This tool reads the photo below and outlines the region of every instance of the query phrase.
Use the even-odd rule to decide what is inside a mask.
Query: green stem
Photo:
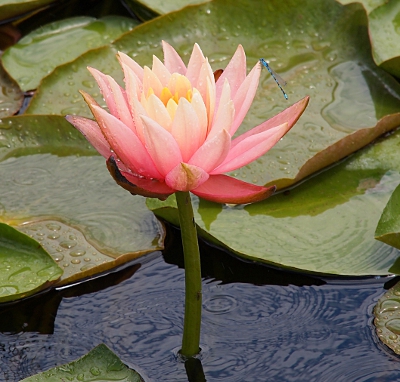
[[[185,307],[183,336],[181,354],[186,357],[192,357],[198,354],[200,350],[199,346],[201,321],[202,295],[201,269],[200,264],[200,258],[196,226],[189,192],[175,192],[178,208],[184,255],[185,277]]]

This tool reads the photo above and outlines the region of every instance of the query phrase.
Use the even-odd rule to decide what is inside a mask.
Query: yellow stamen
[[[188,89],[187,91],[186,98],[190,103],[192,100],[192,98],[193,94],[192,89]]]
[[[164,87],[162,90],[160,97],[160,99],[163,103],[166,106],[168,102],[172,97],[172,94],[168,87]]]

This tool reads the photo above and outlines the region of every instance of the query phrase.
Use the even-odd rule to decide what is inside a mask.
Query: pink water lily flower
[[[244,182],[223,174],[246,165],[267,152],[296,122],[308,104],[308,96],[274,117],[236,138],[232,138],[242,122],[254,98],[258,85],[261,69],[259,61],[246,76],[246,58],[243,48],[239,45],[232,59],[217,80],[208,61],[204,56],[199,46],[195,44],[187,67],[176,51],[167,43],[163,42],[164,64],[154,55],[152,68],[139,66],[136,62],[123,53],[117,53],[124,74],[125,90],[113,78],[93,68],[88,68],[98,84],[106,102],[109,112],[100,107],[90,95],[81,92],[96,121],[78,116],[67,116],[67,120],[75,126],[108,161],[108,167],[115,180],[122,186],[133,193],[163,199],[177,191],[189,191],[198,196],[215,202],[236,203],[247,203],[262,200],[273,193],[274,187],[263,187]]]

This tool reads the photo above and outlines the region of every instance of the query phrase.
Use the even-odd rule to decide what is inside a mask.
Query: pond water
[[[244,262],[202,243],[203,298],[202,347],[201,362],[206,381],[309,381],[400,381],[400,358],[379,342],[374,332],[372,308],[387,287],[397,280],[389,278],[376,278],[352,279],[311,277]],[[147,381],[203,381],[201,367],[190,379],[186,374],[185,365],[176,355],[181,343],[184,293],[184,272],[179,232],[169,227],[165,251],[151,254],[116,272],[85,283],[58,291],[51,291],[36,297],[0,308],[0,381],[15,381],[78,358],[100,343],[104,343],[128,365],[138,370]]]

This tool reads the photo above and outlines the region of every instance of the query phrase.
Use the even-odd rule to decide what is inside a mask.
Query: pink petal
[[[250,136],[267,130],[275,127],[284,123],[288,123],[289,130],[295,124],[302,114],[308,104],[309,100],[309,96],[307,96],[278,114],[254,128],[241,135],[232,141],[232,148],[239,144],[243,140]]]
[[[133,132],[139,137],[142,142],[144,142],[143,131],[143,127],[141,119],[139,118],[139,114],[146,114],[145,110],[141,103],[139,102],[138,97],[141,93],[141,90],[138,88],[142,85],[137,81],[139,81],[135,74],[124,64],[122,64],[125,76],[125,83],[127,96],[129,105],[134,127]]]
[[[193,87],[197,88],[199,76],[204,62],[205,62],[205,58],[198,44],[196,43],[193,48],[193,50],[191,56],[189,60],[188,67],[185,75],[189,80],[192,83]]]
[[[146,110],[147,114],[150,118],[154,120],[161,126],[168,131],[171,132],[171,125],[172,123],[171,118],[165,106],[161,100],[153,94],[149,96],[146,105]]]
[[[231,99],[231,95],[230,88],[228,80],[225,80],[219,105],[218,109],[215,116],[209,133],[207,139],[209,139],[219,132],[223,130],[230,131],[234,118],[235,111],[233,102]]]
[[[114,98],[117,111],[117,114],[111,113],[123,122],[127,126],[133,131],[137,130],[136,129],[134,123],[127,100],[125,92],[113,78],[107,75],[107,77],[111,91],[112,97]]]
[[[196,188],[207,180],[210,176],[204,170],[196,166],[191,165],[184,163],[180,163],[169,172],[165,178],[166,184],[171,188],[175,190],[184,191],[188,191]]]
[[[136,135],[125,125],[119,120],[98,106],[92,106],[92,111],[100,127],[103,134],[110,146],[117,156],[131,171],[150,178],[163,178],[157,170],[148,152]]]
[[[67,115],[66,120],[70,123],[82,133],[85,137],[102,156],[106,158],[110,157],[111,149],[108,143],[104,137],[100,129],[99,125],[95,121],[82,117]]]
[[[163,87],[166,87],[171,76],[171,74],[169,71],[159,59],[155,56],[153,56],[153,61],[152,70],[158,78],[160,81]]]
[[[194,194],[204,199],[215,202],[220,203],[241,204],[258,202],[265,199],[273,194],[276,188],[275,186],[269,187],[264,187],[255,185],[224,175],[211,175],[207,181],[195,189],[190,191]]]
[[[200,147],[189,161],[188,163],[197,166],[201,168],[208,173],[209,173],[221,164],[224,160],[228,154],[230,149],[231,138],[229,134],[226,130],[222,130],[222,131],[212,138],[213,139],[208,140]]]
[[[216,94],[217,106],[222,92],[222,87],[226,78],[229,82],[231,90],[231,94],[232,98],[234,97],[241,84],[245,80],[246,76],[246,58],[244,50],[242,46],[243,45],[239,45],[235,53],[219,78],[216,84]]]
[[[289,129],[288,124],[286,123],[261,133],[250,136],[232,148],[223,163],[211,173],[214,174],[219,174],[231,171],[244,166],[263,155],[274,146]]]
[[[124,53],[120,52],[118,52],[117,57],[121,65],[124,64],[130,68],[135,74],[142,83],[143,80],[143,68],[132,59]]]
[[[159,172],[160,172],[164,178],[178,163],[182,162],[182,156],[179,147],[177,143],[171,134],[149,117],[145,116],[140,116],[144,125],[144,136],[147,150],[151,157]]]
[[[171,194],[176,191],[167,186],[166,183],[153,179],[140,178],[129,173],[125,172],[120,173],[131,183],[135,185],[144,190],[146,190],[154,194],[157,194],[162,196]],[[161,196],[156,196],[157,198]],[[152,196],[150,197],[156,197]]]
[[[241,85],[233,98],[235,109],[235,118],[231,128],[230,133],[233,136],[241,124],[249,109],[252,103],[257,90],[261,69],[259,61],[253,68],[248,75]]]
[[[155,95],[159,97],[163,88],[163,87],[160,81],[156,75],[155,75],[151,69],[146,66],[144,67],[143,80],[143,93],[146,98],[149,96],[148,92],[151,88],[153,91]]]
[[[199,121],[197,115],[190,102],[184,98],[180,98],[172,124],[171,133],[178,144],[181,152],[183,161],[187,162],[197,150],[201,144],[200,139],[202,134],[201,133]]]
[[[185,75],[187,70],[185,65],[178,53],[175,50],[171,45],[164,41],[162,41],[162,43],[164,54],[164,64],[171,74],[172,73],[176,72]]]
[[[87,68],[94,78],[98,84],[101,92],[104,98],[108,108],[111,114],[115,115],[116,117],[120,117],[119,116],[116,103],[114,98],[112,95],[112,90],[107,77],[106,75],[94,68],[89,67]]]
[[[141,196],[158,198],[164,200],[170,195],[176,191],[171,189],[163,182],[160,182],[156,180],[141,178],[135,176],[127,172],[120,170],[117,166],[115,159],[111,156],[107,161],[107,167],[110,173],[114,179],[117,183],[119,185],[130,192],[135,195],[141,195]]]

